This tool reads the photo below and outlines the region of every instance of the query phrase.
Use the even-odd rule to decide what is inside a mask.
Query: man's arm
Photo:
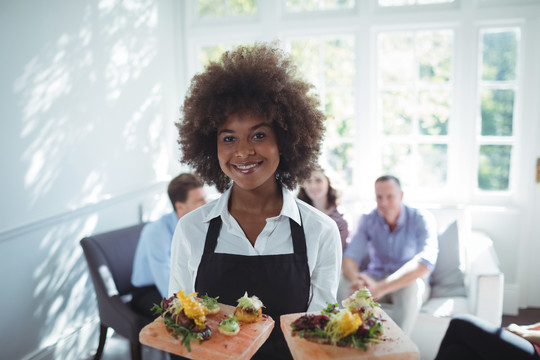
[[[351,282],[351,291],[353,292],[366,285],[364,281],[359,278],[359,265],[367,251],[368,243],[368,238],[365,229],[367,216],[363,215],[360,219],[350,242],[343,255],[342,268],[342,272],[345,278]]]
[[[349,257],[344,257],[342,264],[342,271],[344,276],[350,283],[350,292],[352,293],[361,288],[368,286],[365,280],[359,271],[359,266],[353,258]]]
[[[411,284],[419,278],[429,273],[430,270],[423,264],[414,259],[412,259],[386,278],[380,281],[377,281],[364,274],[359,274],[358,277],[365,281],[366,285],[374,298],[380,298],[387,294],[405,287]]]

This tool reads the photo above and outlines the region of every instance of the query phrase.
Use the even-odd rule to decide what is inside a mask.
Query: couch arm
[[[487,234],[477,231],[472,231],[470,237],[465,244],[466,274],[465,279],[465,283],[468,289],[468,303],[471,313],[497,326],[500,326],[502,319],[504,275],[500,269],[499,261],[494,248],[493,243]]]

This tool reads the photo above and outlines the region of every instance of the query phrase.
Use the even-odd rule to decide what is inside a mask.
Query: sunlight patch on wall
[[[41,319],[40,323],[44,324],[40,330],[41,336],[40,347],[46,347],[56,343],[61,337],[71,333],[76,329],[82,326],[95,310],[95,306],[88,306],[94,301],[90,289],[86,262],[78,241],[94,231],[99,217],[95,214],[53,228],[43,237],[38,250],[43,256],[42,262],[36,266],[33,276],[34,280],[37,284],[34,290],[34,299],[40,299],[36,303],[33,316]]]
[[[43,43],[24,67],[23,72],[13,84],[14,93],[19,93],[22,123],[20,137],[28,142],[21,159],[27,166],[24,176],[24,183],[29,199],[28,209],[59,185],[59,178],[72,180],[71,184],[75,189],[83,181],[82,190],[68,200],[70,209],[99,201],[111,195],[102,194],[106,191],[107,180],[104,175],[110,172],[111,159],[92,157],[92,150],[80,145],[100,146],[88,140],[104,134],[107,146],[114,150],[114,145],[110,141],[120,130],[125,143],[120,145],[122,151],[154,153],[158,154],[158,162],[151,161],[157,177],[161,179],[167,170],[163,164],[168,158],[161,160],[167,152],[157,137],[164,134],[157,123],[164,120],[160,114],[163,99],[161,84],[157,83],[152,87],[145,86],[138,90],[133,86],[136,81],[147,82],[150,73],[146,71],[157,55],[157,37],[155,33],[158,22],[158,6],[154,0],[110,1],[101,1],[97,5],[87,5],[81,9],[81,23],[77,28],[61,33],[50,43]],[[137,110],[127,119],[121,114],[130,111],[126,104]],[[141,100],[146,88],[150,94]],[[118,156],[127,156],[119,151]]]

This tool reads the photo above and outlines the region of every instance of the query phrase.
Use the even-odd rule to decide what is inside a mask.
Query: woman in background
[[[348,224],[341,213],[337,210],[338,200],[338,193],[336,189],[331,186],[330,180],[321,168],[317,168],[311,172],[310,177],[302,183],[297,197],[330,217],[337,223],[340,234],[343,251],[345,250],[349,233]]]

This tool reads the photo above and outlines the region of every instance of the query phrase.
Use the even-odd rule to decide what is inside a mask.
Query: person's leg
[[[494,325],[486,321],[468,314],[456,315],[451,321],[449,326],[440,346],[436,360],[459,359],[539,359],[532,344],[526,340],[512,333]]]
[[[154,315],[151,309],[155,304],[160,305],[162,298],[156,286],[150,286],[135,288],[132,293],[133,297],[131,303],[133,309],[138,313],[143,314],[149,317],[154,318],[158,315]]]
[[[423,304],[427,299],[429,295],[429,286],[427,280],[424,278],[419,278],[413,284],[389,294],[393,305],[392,318],[401,329],[409,336],[412,332],[419,312]]]

